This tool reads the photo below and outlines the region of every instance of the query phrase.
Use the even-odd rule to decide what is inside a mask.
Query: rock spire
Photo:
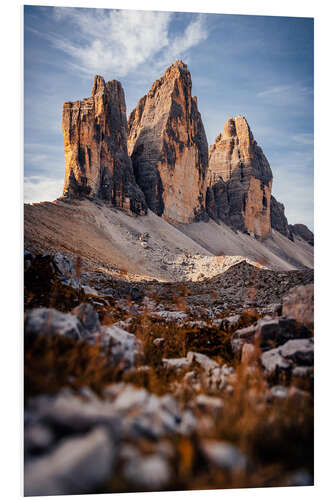
[[[95,76],[91,97],[73,102],[65,102],[63,106],[62,126],[64,135],[65,159],[65,181],[63,195],[67,197],[88,197],[94,199],[100,199],[131,214],[145,214],[147,209],[144,195],[135,181],[132,164],[127,152],[127,128],[126,109],[124,92],[120,82],[113,80],[106,83],[102,76]]]
[[[197,104],[197,99],[191,95],[192,84],[191,76],[186,64],[181,61],[177,61],[169,67],[161,78],[156,80],[148,94],[141,98],[137,106],[129,116],[129,126],[128,149],[131,156],[137,182],[144,193],[149,208],[157,214],[174,223],[187,223],[207,217],[205,210],[205,192],[206,172],[208,168],[208,146],[205,132]]]
[[[216,137],[215,142],[209,149],[209,165],[208,186],[206,200],[208,214],[213,218],[222,220],[235,229],[247,232],[253,236],[264,237],[270,233],[271,229],[270,213],[272,180],[272,172],[269,164],[261,148],[257,144],[246,120],[242,115],[228,119],[224,126],[223,131]]]

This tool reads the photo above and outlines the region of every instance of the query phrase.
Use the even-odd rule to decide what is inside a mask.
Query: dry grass
[[[120,379],[121,373],[118,367],[111,364],[106,353],[101,350],[99,344],[91,345],[83,341],[77,341],[57,335],[38,337],[30,341],[25,340],[24,373],[24,383],[25,401],[33,396],[41,394],[54,394],[66,386],[76,391],[83,387],[89,387],[100,395],[105,385],[109,383]]]

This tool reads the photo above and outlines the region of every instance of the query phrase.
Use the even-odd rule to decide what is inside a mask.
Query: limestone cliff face
[[[120,82],[114,80],[106,83],[101,76],[95,76],[91,97],[79,101],[63,103],[63,111],[62,126],[64,135],[65,157],[65,181],[63,195],[69,197],[87,197],[100,199],[112,205],[123,209],[132,214],[145,214],[147,210],[145,199],[141,190],[135,182],[132,164],[127,152],[127,126],[126,109],[124,93]]]
[[[209,164],[208,187],[206,197],[207,212],[213,218],[222,220],[235,229],[247,232],[255,236],[264,237],[270,233],[271,229],[270,213],[271,199],[272,173],[268,162],[263,152],[254,139],[249,126],[245,118],[241,116],[227,120],[224,126],[223,132],[216,137],[215,142],[209,149]]]
[[[283,204],[277,201],[273,195],[271,197],[271,208],[270,206],[271,224],[272,228],[276,230],[293,241],[293,237],[288,225],[288,221],[285,215],[285,208]]]
[[[129,124],[128,149],[132,159],[136,180],[145,195],[148,206],[153,211],[171,222],[186,223],[207,217],[205,210],[206,172],[208,168],[208,146],[206,136],[197,104],[196,98],[191,95],[192,82],[190,73],[186,65],[182,61],[177,61],[166,70],[163,77],[156,81],[147,95],[142,98],[130,115]]]

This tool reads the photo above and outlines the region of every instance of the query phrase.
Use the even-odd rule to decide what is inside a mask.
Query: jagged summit
[[[137,182],[144,193],[149,207],[152,211],[168,220],[178,223],[186,223],[205,218],[205,187],[206,173],[208,166],[208,146],[206,136],[200,114],[197,107],[197,100],[193,98],[191,93],[192,85],[191,76],[186,65],[181,61],[177,61],[166,70],[162,77],[154,82],[150,91],[140,99],[137,106],[129,116],[129,128],[128,149],[133,162],[133,166]]]
[[[209,178],[206,203],[208,212],[211,217],[222,220],[234,228],[262,238],[266,236],[271,232],[270,211],[270,202],[272,182],[272,172],[269,164],[264,154],[254,138],[246,118],[240,115],[233,118],[229,118],[224,125],[222,133],[218,134],[213,145],[209,149]]]
[[[222,221],[235,230],[247,233],[258,238],[264,238],[271,234],[272,228],[291,239],[292,233],[285,216],[283,205],[271,197],[273,175],[267,159],[255,140],[246,116],[238,115],[227,120],[209,148],[196,97],[192,95],[192,79],[187,64],[178,59],[169,66],[161,77],[154,82],[149,92],[140,99],[135,109],[131,112],[127,124],[125,97],[121,83],[116,80],[106,82],[102,76],[95,75],[92,88],[91,97],[75,102],[66,102],[63,107],[63,125],[65,149],[65,184],[63,193],[65,197],[98,199],[132,214],[145,215],[148,208],[171,223],[189,223],[213,218],[217,222]]]
[[[96,75],[94,79],[91,97],[75,102],[66,102],[63,107],[63,113],[62,126],[64,134],[65,158],[65,184],[63,193],[65,197],[80,197],[85,196],[100,199],[114,206],[124,209],[129,213],[142,215],[146,213],[146,204],[144,196],[135,181],[132,165],[127,149],[127,126],[125,97],[121,82],[113,80],[106,83],[103,77]]]

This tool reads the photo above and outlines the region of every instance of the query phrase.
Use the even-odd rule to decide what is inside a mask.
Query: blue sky
[[[247,118],[255,138],[269,160],[273,173],[273,195],[284,204],[289,223],[301,222],[313,229],[313,19],[301,18],[180,13],[25,6],[24,12],[25,148],[25,202],[52,200],[61,194],[64,174],[63,137],[61,127],[62,106],[65,101],[81,99],[90,95],[94,74],[101,74],[106,80],[117,79],[121,81],[125,91],[128,114],[137,102],[171,63],[180,58],[188,64],[192,76],[193,92],[196,96],[210,145],[228,118],[240,114]]]

